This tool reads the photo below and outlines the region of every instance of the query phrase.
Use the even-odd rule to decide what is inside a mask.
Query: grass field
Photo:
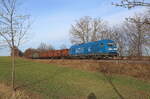
[[[94,72],[89,72],[75,69],[71,68],[57,66],[52,64],[47,64],[34,62],[23,59],[18,58],[16,61],[16,86],[18,89],[22,89],[27,91],[28,92],[36,93],[37,94],[43,97],[43,99],[86,99],[86,98],[90,93],[94,93],[97,98],[98,99],[118,99],[119,97],[115,89],[113,88],[115,87],[120,94],[126,99],[150,99],[150,84],[148,81],[146,82],[138,80],[134,78],[125,76],[113,75],[111,79],[114,85],[114,87],[111,85],[103,74]],[[0,82],[3,83],[10,85],[11,79],[11,69],[10,58],[8,57],[0,57]]]

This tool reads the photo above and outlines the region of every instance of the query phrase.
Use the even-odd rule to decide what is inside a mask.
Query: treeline
[[[140,13],[136,14],[132,17],[125,18],[125,20],[121,23],[117,25],[112,26],[108,25],[108,23],[102,19],[100,18],[93,18],[89,16],[82,17],[73,24],[72,25],[70,30],[71,38],[71,42],[74,44],[86,43],[87,42],[100,40],[105,39],[110,39],[115,40],[116,44],[117,42],[118,49],[120,56],[137,56],[148,55],[150,46],[150,10],[147,10],[143,12],[145,13]]]

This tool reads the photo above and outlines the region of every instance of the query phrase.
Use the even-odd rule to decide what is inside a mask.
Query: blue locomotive
[[[103,58],[108,57],[106,58],[111,57],[118,56],[117,46],[116,45],[114,41],[112,40],[100,40],[98,41],[97,41],[86,43],[81,44],[77,45],[73,45],[69,50],[69,55],[83,58],[93,58],[91,57],[96,58]]]

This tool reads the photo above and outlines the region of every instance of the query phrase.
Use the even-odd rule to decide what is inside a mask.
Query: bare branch
[[[150,2],[146,2],[145,0],[120,0],[120,3],[112,3],[112,5],[118,6],[130,9],[136,7],[137,6],[141,6],[150,7]]]
[[[86,17],[81,18],[77,21],[76,22],[74,25],[73,24],[70,31],[71,37],[71,39],[72,43],[77,44],[84,43],[92,41],[97,41],[97,40],[110,38],[109,29],[105,22],[102,19],[98,18],[94,18],[94,19],[88,16],[84,16]]]

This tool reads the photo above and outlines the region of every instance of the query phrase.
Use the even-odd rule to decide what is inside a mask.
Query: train
[[[34,50],[36,51],[29,51],[25,52],[25,57],[35,59],[51,59],[70,58],[68,59],[73,58],[78,58],[83,59],[88,58],[86,59],[92,58],[97,59],[106,58],[110,58],[118,56],[118,52],[116,44],[114,40],[98,40],[100,41],[95,41],[86,43],[78,44],[72,46],[68,49],[55,50],[39,51]]]

